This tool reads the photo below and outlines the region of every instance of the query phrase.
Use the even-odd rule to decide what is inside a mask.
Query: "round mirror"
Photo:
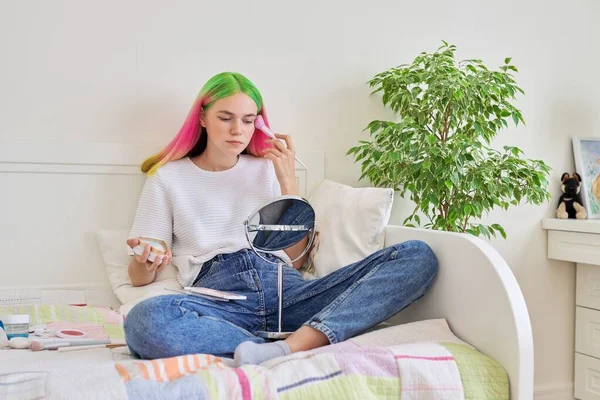
[[[297,259],[303,256],[310,247],[315,234],[315,211],[307,201],[297,196],[283,196],[272,201],[255,212],[245,221],[246,235],[249,243],[253,250],[268,253],[286,249],[308,238],[305,249]]]

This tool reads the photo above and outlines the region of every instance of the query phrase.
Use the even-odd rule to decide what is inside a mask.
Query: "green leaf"
[[[508,65],[511,61],[513,59],[510,57],[506,58],[505,57],[504,63]]]
[[[467,204],[466,203],[464,210],[465,208],[465,214],[470,215],[472,210],[472,209],[471,205]]]
[[[507,236],[505,231],[503,227],[498,224],[492,224],[491,226],[497,231],[499,232],[504,239],[506,239]]]
[[[480,225],[480,230],[485,236],[489,238],[490,237],[490,233],[488,227],[484,226],[485,225]]]
[[[458,186],[459,184],[459,177],[457,172],[453,172],[450,177],[451,182],[455,185],[453,186]]]
[[[429,201],[436,207],[440,206],[439,205],[439,200],[436,195],[432,194],[430,195],[429,196]]]

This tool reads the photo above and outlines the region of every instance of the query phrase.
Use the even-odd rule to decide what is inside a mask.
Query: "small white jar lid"
[[[4,325],[11,324],[29,324],[30,320],[30,316],[26,314],[21,314],[23,315],[0,315],[0,320]]]

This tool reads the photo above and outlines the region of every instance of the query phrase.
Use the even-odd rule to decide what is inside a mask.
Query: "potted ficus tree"
[[[495,136],[512,121],[516,125],[525,122],[521,112],[513,104],[516,95],[525,93],[515,82],[513,72],[519,72],[508,57],[498,70],[490,70],[478,59],[455,62],[455,46],[444,43],[435,53],[422,53],[409,65],[401,65],[378,74],[368,82],[374,93],[381,92],[383,104],[392,109],[399,119],[395,121],[373,120],[366,129],[370,132],[370,140],[362,140],[348,151],[362,167],[361,180],[367,178],[373,185],[394,188],[403,196],[408,191],[416,207],[403,223],[408,226],[420,226],[426,228],[469,233],[490,238],[498,233],[506,239],[505,229],[497,223],[485,225],[479,222],[483,214],[498,206],[505,209],[524,201],[538,205],[550,199],[547,188],[550,169],[543,161],[526,159],[518,147],[504,145],[504,152],[489,147]]]

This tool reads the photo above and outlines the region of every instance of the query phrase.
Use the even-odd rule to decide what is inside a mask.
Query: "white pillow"
[[[97,237],[110,283],[115,294],[122,304],[120,311],[124,316],[136,304],[145,299],[156,296],[166,294],[174,294],[173,292],[165,289],[166,288],[181,290],[182,288],[176,279],[177,273],[177,269],[171,264],[167,266],[158,274],[154,282],[148,285],[135,287],[132,284],[128,274],[128,266],[131,260],[126,242],[129,234],[129,230],[98,230]]]
[[[316,216],[316,230],[320,232],[320,244],[314,259],[315,273],[317,277],[322,277],[340,268],[360,260],[383,248],[384,244],[384,229],[390,219],[394,191],[390,188],[355,188],[328,180],[324,180],[316,190],[310,195],[309,202],[315,210]]]

